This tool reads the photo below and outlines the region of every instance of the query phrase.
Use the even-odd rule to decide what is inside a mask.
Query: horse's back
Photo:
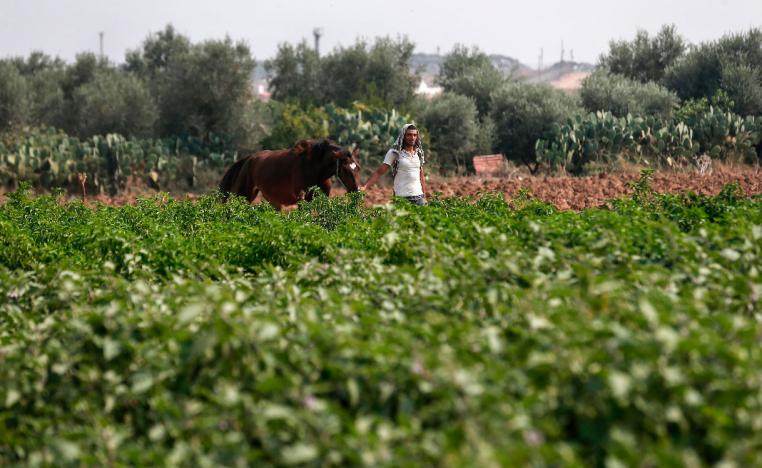
[[[224,175],[220,184],[221,191],[247,197],[250,202],[256,198],[257,193],[261,191],[264,197],[273,204],[282,205],[295,204],[298,200],[299,196],[295,186],[296,178],[299,171],[298,159],[294,157],[290,150],[263,150],[247,156],[235,162]]]
[[[256,186],[267,200],[276,205],[289,205],[296,204],[299,199],[299,179],[301,171],[298,158],[294,157],[290,150],[282,150],[278,151],[262,151],[256,154],[253,162],[252,173],[255,177],[254,182]]]
[[[245,197],[251,202],[256,196],[255,167],[256,165],[257,153],[247,156],[235,162],[225,173],[220,183],[220,190],[227,195],[230,193]]]
[[[299,169],[298,160],[292,156],[288,150],[273,151],[269,150],[263,150],[252,155],[252,162],[258,185],[259,184],[265,185],[271,183],[278,184],[282,183],[296,173]]]

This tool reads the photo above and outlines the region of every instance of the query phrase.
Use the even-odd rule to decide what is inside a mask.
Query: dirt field
[[[450,178],[432,177],[427,183],[428,194],[439,193],[441,197],[464,196],[474,196],[486,192],[498,192],[511,199],[522,188],[528,188],[535,198],[554,204],[560,209],[579,210],[603,205],[608,199],[625,197],[633,193],[629,184],[639,179],[639,172],[614,174],[602,174],[586,177],[561,177],[516,175],[500,178],[460,177]],[[711,174],[702,175],[694,171],[677,172],[671,171],[656,172],[653,177],[653,189],[663,193],[680,193],[690,191],[706,195],[715,195],[727,184],[737,181],[748,196],[762,193],[762,168],[748,166],[722,166],[714,169]],[[156,194],[148,189],[137,189],[116,197],[96,196],[87,198],[88,203],[99,202],[116,205],[134,203],[138,197],[150,197]],[[366,201],[369,206],[383,204],[389,201],[392,195],[391,186],[375,186],[366,193]],[[198,194],[172,194],[178,198],[197,198]],[[344,194],[343,188],[335,188],[331,195],[338,196]],[[7,199],[0,192],[0,204]]]
[[[475,195],[479,192],[500,192],[510,199],[522,188],[528,188],[537,199],[552,203],[560,209],[571,209],[576,210],[603,205],[608,199],[625,197],[631,194],[632,190],[629,185],[640,177],[638,172],[620,174],[603,174],[587,177],[531,177],[521,176],[510,178],[487,178],[465,177],[442,179],[434,178],[427,185],[427,191],[431,193],[440,192],[442,197]],[[654,174],[652,186],[656,191],[664,193],[679,193],[691,191],[706,195],[715,195],[727,184],[738,181],[747,196],[762,193],[762,170],[751,166],[717,167],[711,174],[701,175],[696,172],[658,172]],[[367,198],[370,204],[384,203],[391,195],[391,188],[373,188],[368,191]]]

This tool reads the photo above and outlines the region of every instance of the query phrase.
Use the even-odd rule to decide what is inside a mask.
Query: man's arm
[[[426,194],[425,177],[424,172],[423,165],[421,165],[420,170],[420,179],[422,190],[424,195]]]
[[[379,178],[385,174],[389,170],[391,166],[383,162],[369,178],[366,182],[365,185],[361,185],[360,188],[361,191],[365,191],[378,181]]]

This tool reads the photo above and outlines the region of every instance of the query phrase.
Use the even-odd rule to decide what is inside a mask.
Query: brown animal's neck
[[[335,175],[336,175],[336,162],[331,158],[325,158],[330,160],[321,163],[316,170],[310,170],[309,164],[306,160],[302,166],[302,176],[305,182],[306,188],[316,185],[318,185],[325,180]]]

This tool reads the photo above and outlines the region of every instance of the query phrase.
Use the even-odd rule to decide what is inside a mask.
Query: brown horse
[[[326,195],[330,194],[332,177],[336,174],[349,193],[358,191],[360,168],[357,157],[358,149],[351,152],[328,139],[320,140],[302,140],[297,142],[293,148],[280,150],[263,150],[238,160],[225,173],[220,183],[220,189],[224,194],[225,200],[230,192],[245,197],[252,203],[259,193],[279,211],[283,206],[296,204],[300,200],[311,200],[314,194],[309,188],[318,186]]]

